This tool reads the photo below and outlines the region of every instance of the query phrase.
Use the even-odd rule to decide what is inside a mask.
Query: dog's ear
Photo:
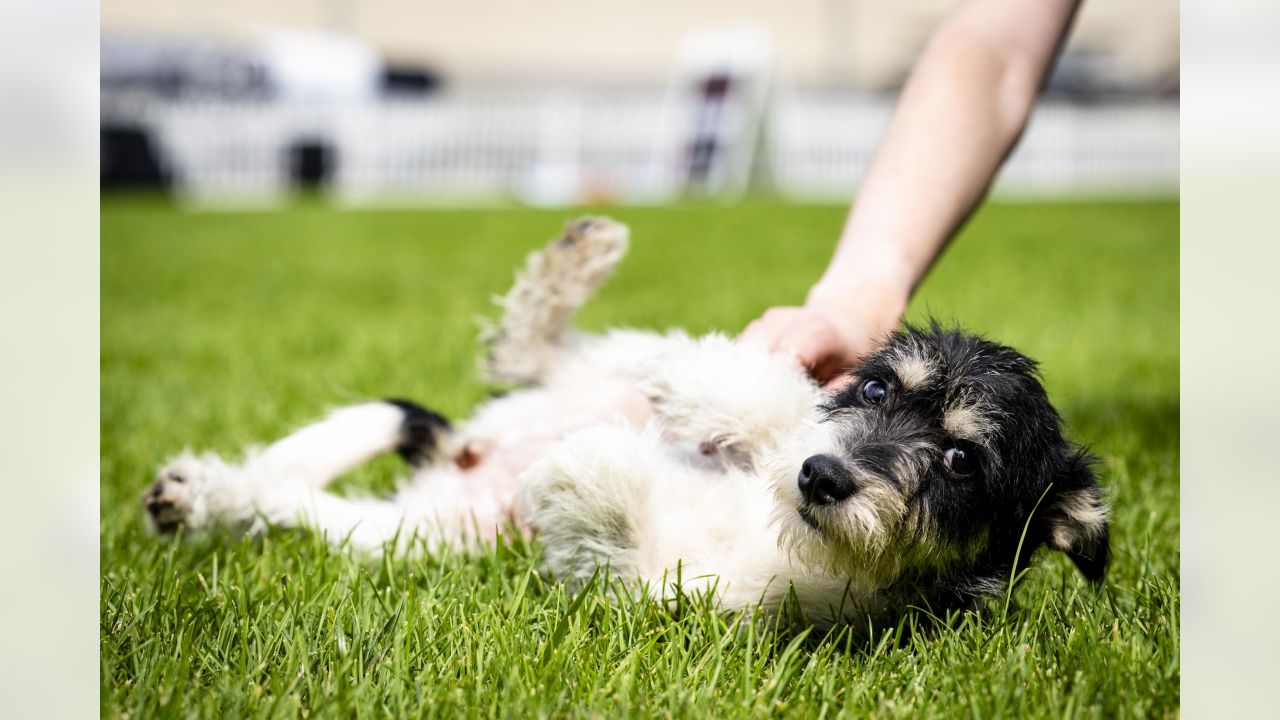
[[[1096,584],[1104,578],[1110,560],[1109,513],[1102,488],[1098,486],[1091,466],[1092,458],[1084,453],[1074,453],[1055,480],[1050,505],[1041,512],[1047,545],[1065,553],[1088,580]]]

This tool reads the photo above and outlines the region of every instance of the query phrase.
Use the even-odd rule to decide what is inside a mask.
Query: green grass
[[[1179,708],[1178,213],[1175,203],[992,204],[978,215],[922,287],[910,315],[956,320],[1040,358],[1048,388],[1076,437],[1100,454],[1115,508],[1113,569],[1102,593],[1087,589],[1062,556],[1046,555],[1015,592],[1015,609],[987,617],[963,616],[936,630],[857,646],[844,635],[799,638],[737,627],[697,601],[680,613],[610,604],[597,589],[578,599],[538,573],[538,544],[518,543],[481,557],[366,563],[329,551],[318,537],[282,530],[250,542],[215,536],[177,545],[148,537],[137,498],[158,462],[186,445],[227,452],[274,438],[338,404],[391,395],[414,397],[452,416],[462,416],[487,393],[475,377],[474,318],[490,312],[489,296],[504,291],[524,254],[555,233],[569,212],[523,210],[339,212],[309,203],[280,212],[190,215],[148,198],[106,198],[102,210],[101,704],[105,716],[546,716],[653,716],[948,717],[1171,716]],[[615,325],[736,331],[768,305],[798,301],[824,265],[842,221],[843,208],[755,204],[615,210],[634,229],[632,255],[579,320],[589,330]],[[346,487],[389,489],[399,467],[391,457],[353,474]]]

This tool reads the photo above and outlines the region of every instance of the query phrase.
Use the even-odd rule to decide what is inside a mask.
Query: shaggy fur
[[[1107,511],[1087,455],[1067,441],[1029,359],[1004,346],[936,326],[897,333],[852,372],[856,379],[835,397],[824,395],[791,360],[717,336],[615,331],[596,338],[571,333],[570,320],[626,252],[627,228],[595,217],[577,222],[529,261],[504,299],[502,319],[485,331],[487,376],[526,386],[491,401],[456,428],[434,413],[402,399],[346,407],[239,462],[184,452],[163,467],[143,500],[156,530],[198,532],[221,524],[248,531],[263,524],[308,527],[361,552],[405,551],[417,541],[466,549],[490,542],[507,527],[539,534],[551,572],[578,583],[602,567],[660,600],[697,589],[712,592],[723,609],[779,609],[792,590],[809,623],[856,622],[918,602],[938,609],[967,606],[999,590],[1040,545],[1066,552],[1091,580],[1101,580],[1108,560]],[[412,477],[389,499],[349,499],[324,491],[330,480],[380,454],[397,450],[414,464]]]

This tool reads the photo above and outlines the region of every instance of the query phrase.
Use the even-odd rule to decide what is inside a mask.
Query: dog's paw
[[[544,271],[549,278],[554,278],[559,292],[577,291],[582,296],[573,298],[574,305],[586,300],[585,294],[592,292],[606,279],[614,267],[627,252],[629,240],[629,230],[625,225],[604,217],[586,217],[568,224],[563,235],[550,243],[543,254]]]
[[[185,527],[190,531],[202,530],[208,524],[208,514],[203,495],[207,480],[197,459],[185,453],[157,471],[155,482],[144,492],[141,499],[151,527],[157,534],[168,535],[175,533],[179,527]]]
[[[628,244],[629,232],[628,227],[607,217],[597,216],[587,216],[567,224],[564,234],[550,246],[563,252],[577,252],[586,255],[620,255],[625,253]]]
[[[187,478],[180,473],[165,470],[160,472],[157,479],[143,495],[142,502],[153,530],[162,535],[174,534],[180,526],[185,525],[192,508],[192,493]]]

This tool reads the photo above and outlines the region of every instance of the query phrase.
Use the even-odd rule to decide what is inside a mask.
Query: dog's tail
[[[562,236],[553,240],[542,250],[530,254],[523,269],[517,273],[515,284],[505,296],[495,299],[504,312],[499,320],[484,327],[481,336],[485,351],[481,369],[490,381],[520,384],[536,382],[554,365],[557,355],[570,343],[569,327],[575,313],[604,282],[627,251],[629,232],[626,226],[604,217],[588,217],[570,223]]]

